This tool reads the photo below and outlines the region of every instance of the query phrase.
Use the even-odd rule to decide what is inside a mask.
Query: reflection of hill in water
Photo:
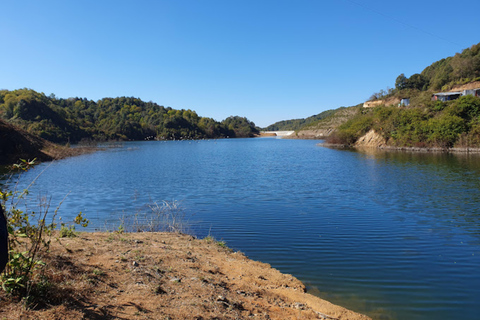
[[[356,150],[350,150],[368,158],[375,162],[376,170],[371,174],[387,174],[390,178],[389,184],[384,186],[384,190],[378,190],[378,193],[372,196],[383,202],[395,202],[391,205],[413,212],[421,224],[423,215],[434,216],[437,222],[433,230],[448,234],[453,227],[460,227],[480,239],[478,231],[480,224],[480,154],[456,153],[437,153],[394,151],[389,151],[373,148],[365,148]],[[407,188],[398,186],[408,186]]]

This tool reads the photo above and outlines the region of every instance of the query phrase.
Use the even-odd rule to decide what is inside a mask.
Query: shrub
[[[370,114],[360,114],[341,125],[337,128],[336,132],[326,139],[327,142],[337,144],[353,145],[357,140],[359,138],[366,133],[372,128],[373,124],[373,116]]]
[[[8,242],[8,246],[9,252],[7,265],[0,277],[0,282],[3,290],[12,295],[24,298],[27,303],[33,301],[31,294],[35,292],[43,292],[36,289],[43,283],[41,271],[45,265],[39,258],[41,254],[48,251],[52,238],[53,232],[56,228],[56,218],[61,202],[54,211],[50,214],[50,201],[45,197],[40,198],[37,207],[38,211],[32,211],[26,205],[24,209],[20,209],[19,205],[20,201],[27,201],[27,197],[29,193],[28,188],[22,191],[0,189],[0,204],[6,208],[5,213],[9,237]],[[13,167],[17,170],[27,170],[34,165],[34,161],[23,161],[19,164]],[[79,222],[84,225],[89,223],[80,213],[75,222]],[[4,206],[9,202],[9,206]],[[35,182],[36,178],[31,184]]]
[[[452,147],[457,140],[460,134],[465,131],[465,121],[459,117],[452,115],[445,114],[437,118],[430,119],[429,123],[430,130],[431,132],[428,138],[428,141],[433,143],[436,146],[445,148],[446,147]]]
[[[467,121],[471,121],[471,120],[480,117],[480,98],[469,95],[467,96],[463,96],[456,100],[451,103],[446,110],[450,114],[461,118]]]

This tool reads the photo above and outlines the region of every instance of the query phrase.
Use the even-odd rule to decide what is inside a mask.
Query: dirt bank
[[[20,302],[11,301],[2,290],[0,294],[0,319],[15,319],[370,319],[365,316],[350,311],[305,293],[305,286],[293,276],[281,273],[267,264],[250,260],[241,253],[232,251],[213,240],[200,240],[191,236],[168,233],[82,233],[78,237],[62,239],[60,243],[53,241],[51,251],[43,260],[48,264],[45,274],[49,284],[42,300],[38,302],[38,310],[25,310]]]
[[[321,143],[320,146],[343,149],[345,148],[366,149],[366,148],[373,149],[389,151],[424,152],[451,153],[480,153],[480,148],[461,147],[451,148],[429,147],[416,147],[398,146],[394,146],[388,145],[387,141],[381,136],[372,129],[357,140],[353,146],[340,144]]]
[[[455,85],[449,90],[452,91],[460,91],[472,89],[476,89],[480,88],[480,81],[476,81],[461,85]]]
[[[40,161],[47,161],[69,157],[96,151],[97,149],[93,147],[86,147],[72,148],[55,144],[31,134],[0,119],[0,165],[10,165],[16,163],[18,163],[19,159],[31,160],[36,158]]]

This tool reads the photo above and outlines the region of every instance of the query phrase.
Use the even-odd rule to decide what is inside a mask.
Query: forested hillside
[[[268,127],[264,128],[265,131],[282,131],[297,130],[303,127],[311,124],[315,122],[328,117],[334,114],[338,110],[328,110],[320,113],[306,118],[287,120],[280,121],[268,126]]]
[[[447,91],[456,86],[476,81],[480,81],[480,43],[470,47],[451,57],[448,57],[435,62],[424,69],[421,73],[416,73],[407,78],[404,74],[400,74],[395,81],[395,88],[388,88],[372,95],[371,100],[384,99],[395,97],[399,99],[410,98],[413,104],[419,106],[424,104],[431,100],[432,92]]]
[[[361,137],[372,129],[383,138],[387,145],[399,147],[409,146],[414,147],[432,147],[449,148],[453,147],[470,148],[480,148],[480,98],[473,96],[464,96],[457,100],[444,102],[440,101],[432,101],[432,94],[436,92],[445,91],[467,87],[471,89],[480,87],[480,43],[454,55],[433,63],[421,72],[406,77],[403,73],[396,78],[395,88],[388,88],[373,94],[370,100],[377,106],[373,108],[362,108],[362,104],[352,107],[326,111],[328,116],[307,124],[303,123],[291,138],[326,138],[328,142],[336,144],[353,145]],[[400,100],[406,98],[410,100],[410,106],[399,106]],[[299,124],[298,120],[290,120],[279,123],[283,125]]]
[[[196,112],[191,110],[178,110],[162,106],[152,102],[145,102],[137,98],[130,97],[106,98],[97,101],[89,100],[85,98],[58,98],[53,95],[48,96],[30,89],[9,90],[0,90],[0,117],[10,123],[50,141],[61,143],[69,142],[74,143],[86,139],[98,141],[107,140],[134,140],[157,139],[163,140],[178,139],[222,138],[227,137],[251,137],[259,132],[254,123],[243,117],[233,116],[217,123],[214,119],[198,116]]]
[[[437,147],[441,148],[462,147],[480,147],[480,98],[472,96],[463,96],[456,100],[447,102],[437,101],[421,107],[410,107],[382,106],[366,109],[337,128],[335,132],[327,138],[327,142],[352,145],[362,136],[372,129],[383,137],[388,145],[400,147]]]
[[[450,148],[454,147],[467,148],[480,148],[480,97],[476,97],[474,92],[454,100],[445,102],[432,100],[432,93],[440,91],[447,91],[460,85],[468,85],[474,88],[480,87],[480,43],[452,56],[436,62],[426,68],[419,74],[415,74],[407,78],[402,74],[396,78],[395,88],[374,94],[371,100],[379,100],[378,106],[371,108],[364,108],[357,114],[341,125],[328,137],[327,142],[352,145],[363,135],[372,129],[384,139],[387,145],[401,147],[429,147]],[[389,106],[387,101],[396,101],[392,98],[402,99],[406,98],[410,99],[410,106],[399,106],[398,102]]]

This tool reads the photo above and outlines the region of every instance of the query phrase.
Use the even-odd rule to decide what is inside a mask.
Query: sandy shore
[[[240,252],[233,252],[222,244],[211,239],[197,239],[191,236],[172,233],[81,233],[78,237],[53,240],[50,252],[42,257],[48,266],[44,269],[44,283],[47,291],[35,302],[38,310],[25,310],[21,302],[15,301],[0,292],[0,318],[13,319],[370,319],[365,316],[332,304],[305,292],[305,286],[293,276],[281,273],[267,264],[250,260]]]

